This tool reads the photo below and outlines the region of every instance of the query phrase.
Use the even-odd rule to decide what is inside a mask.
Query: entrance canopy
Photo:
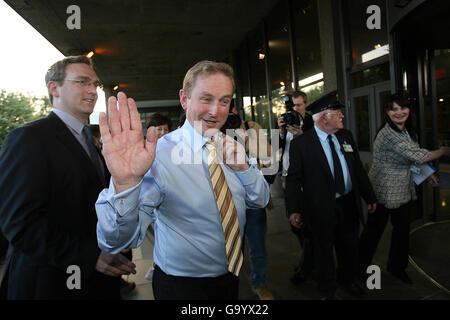
[[[278,0],[261,0],[255,1],[223,0],[183,0],[150,1],[136,0],[125,1],[113,0],[108,1],[76,0],[6,0],[5,2],[10,6],[65,55],[87,54],[90,50],[96,52],[93,58],[97,73],[107,90],[119,84],[119,89],[137,100],[169,100],[178,98],[178,91],[182,86],[183,77],[187,70],[197,62],[204,59],[229,62],[232,50],[238,47],[251,29],[267,15]],[[74,4],[78,6],[80,15],[80,29],[69,29],[68,25],[74,25],[76,12],[69,7]],[[29,48],[31,60],[33,48]]]

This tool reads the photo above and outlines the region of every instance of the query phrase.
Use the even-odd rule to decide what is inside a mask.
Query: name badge
[[[353,152],[352,146],[349,144],[345,142],[344,141],[343,148],[345,152]]]

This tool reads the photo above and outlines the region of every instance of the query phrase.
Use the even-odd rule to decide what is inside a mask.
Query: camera
[[[234,100],[232,100],[230,104],[230,107],[228,116],[227,120],[220,130],[224,133],[226,133],[226,130],[229,129],[236,129],[240,128],[242,122],[240,117],[232,112],[232,110],[234,106]]]
[[[285,103],[286,108],[287,112],[286,113],[281,115],[283,117],[284,127],[288,125],[292,126],[295,125],[300,126],[301,122],[299,113],[297,112],[293,109],[294,105],[291,94],[288,94],[284,96],[283,95],[282,99]]]

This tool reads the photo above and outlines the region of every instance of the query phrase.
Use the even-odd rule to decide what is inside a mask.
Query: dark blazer
[[[296,213],[301,213],[304,220],[316,230],[331,227],[334,221],[335,195],[334,179],[326,157],[316,131],[313,129],[292,140],[290,148],[290,164],[286,184],[287,210],[289,214]],[[350,131],[343,129],[335,133],[343,151],[349,170],[352,184],[356,207],[361,219],[364,223],[363,212],[360,197],[362,197],[367,203],[371,204],[376,202],[376,198],[367,174],[361,163],[357,147]],[[352,146],[353,152],[345,152],[342,146],[344,142]]]
[[[119,298],[119,278],[109,277],[94,270],[100,251],[97,244],[96,229],[97,219],[95,209],[95,203],[99,194],[109,180],[110,174],[105,171],[106,181],[101,181],[88,155],[73,134],[56,114],[52,113],[47,117],[27,124],[14,130],[7,136],[0,153],[0,228],[9,243],[9,247],[4,270],[1,291],[9,299],[57,299],[86,298]],[[81,273],[81,289],[68,290],[66,282],[73,273],[67,273],[67,268],[72,265],[80,266]]]

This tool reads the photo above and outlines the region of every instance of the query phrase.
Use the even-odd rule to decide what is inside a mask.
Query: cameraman
[[[282,148],[282,156],[281,160],[282,174],[281,178],[283,189],[285,189],[285,183],[289,165],[289,149],[291,141],[296,137],[299,136],[314,126],[312,116],[306,113],[306,108],[308,104],[307,100],[307,96],[304,92],[296,90],[292,94],[292,100],[288,99],[285,100],[287,111],[292,110],[298,113],[300,121],[300,125],[290,125],[285,123],[285,114],[282,114],[278,119],[278,125],[280,132],[280,145]],[[311,236],[308,228],[304,224],[300,229],[294,228],[291,224],[291,229],[298,239],[303,250],[300,259],[298,266],[295,269],[294,274],[291,278],[291,283],[298,284],[305,281],[307,276],[311,274],[313,266],[313,256]]]
[[[308,130],[313,127],[314,124],[311,116],[306,113],[307,101],[307,96],[304,92],[300,91],[294,91],[292,94],[292,102],[288,101],[286,103],[287,108],[289,108],[289,104],[292,104],[292,109],[298,113],[300,120],[300,125],[289,125],[284,122],[284,118],[285,114],[281,115],[278,119],[278,127],[280,130],[280,144],[283,150],[281,162],[282,162],[282,176],[286,178],[289,166],[289,149],[290,141],[295,137],[301,135],[304,131]],[[285,178],[283,178],[283,189],[285,186]]]

